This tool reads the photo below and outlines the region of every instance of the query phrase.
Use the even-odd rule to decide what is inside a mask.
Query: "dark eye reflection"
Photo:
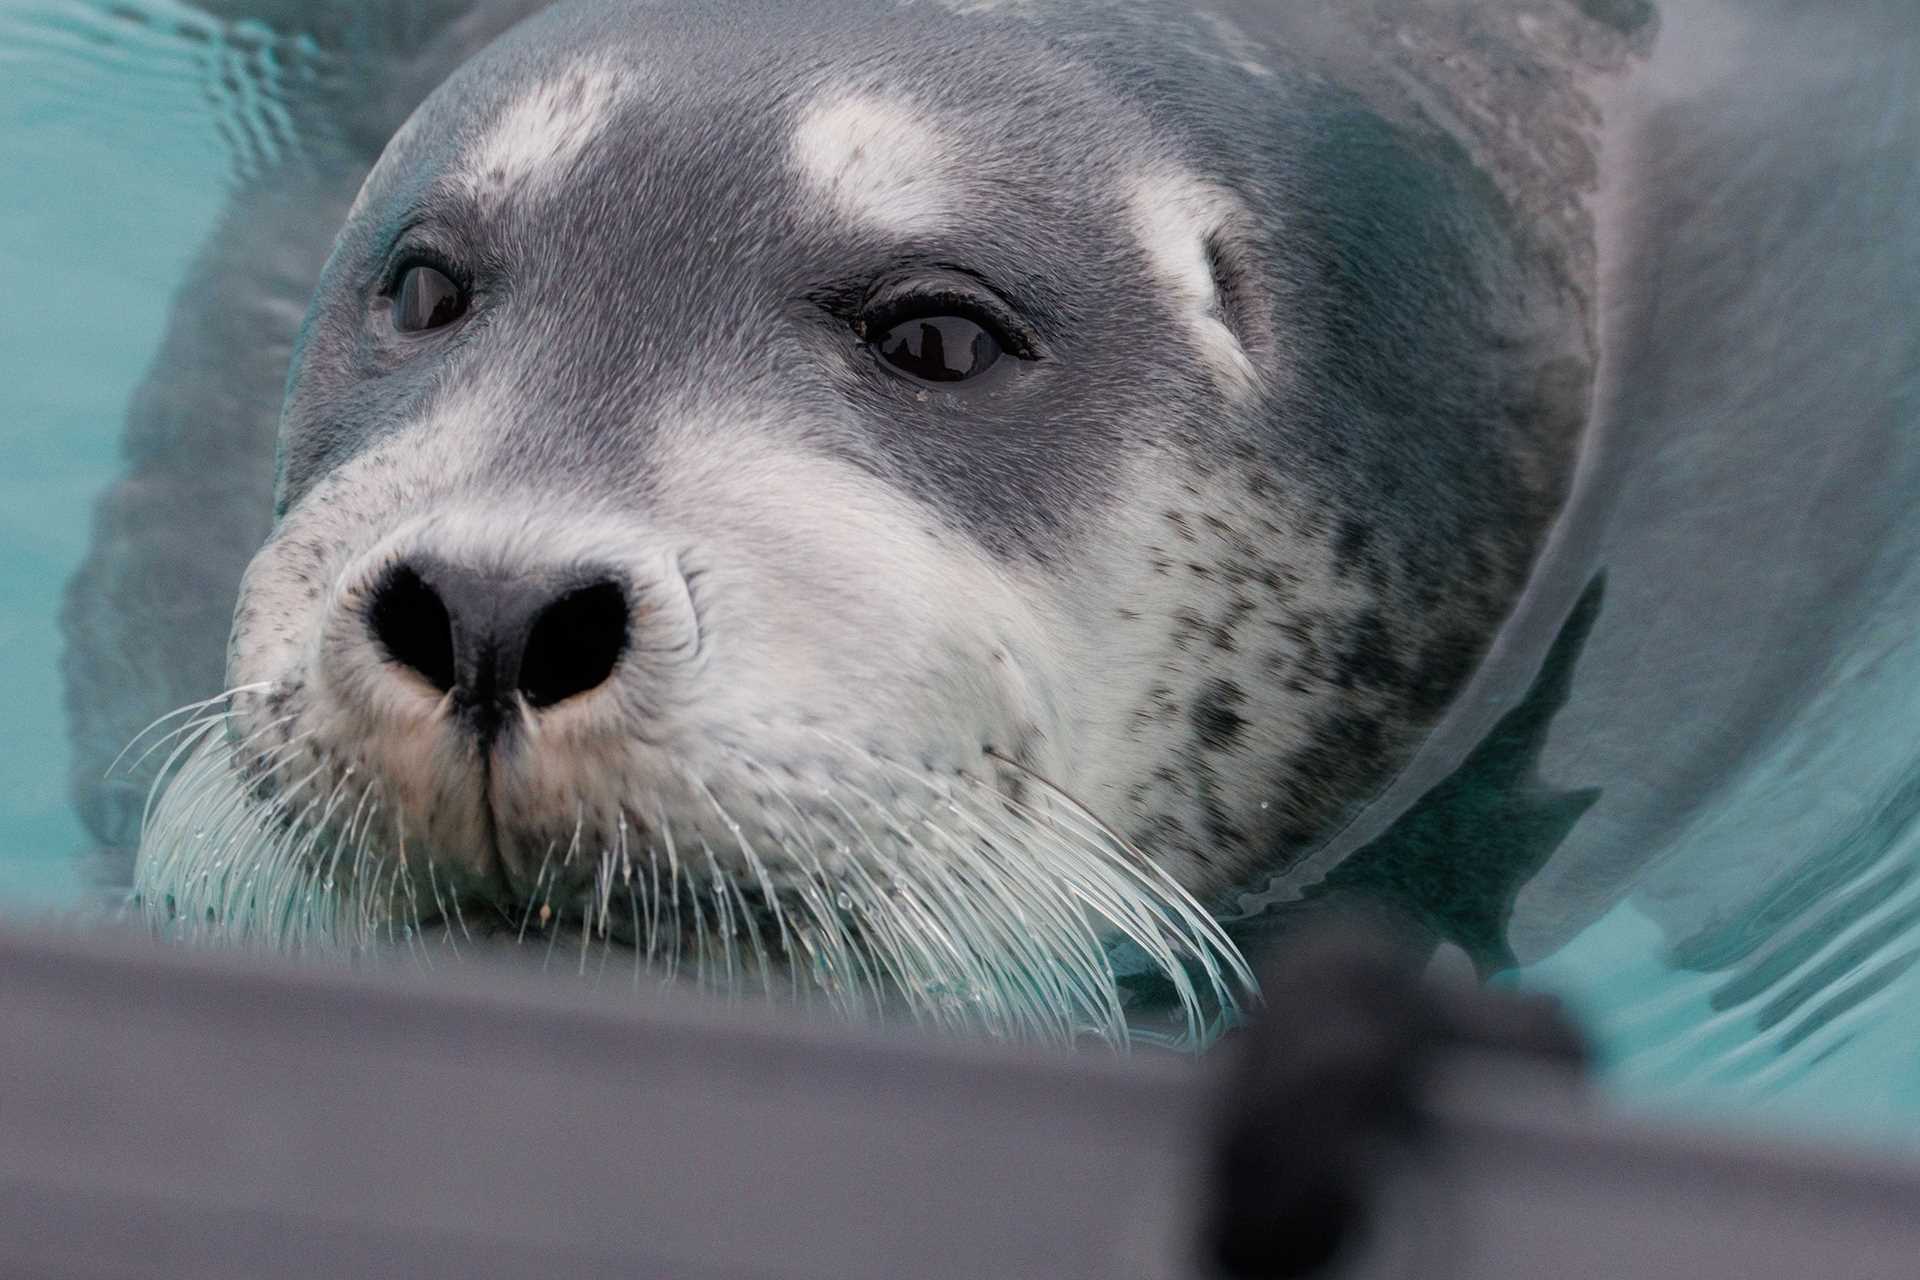
[[[954,382],[980,376],[1002,356],[1002,345],[990,331],[970,319],[952,314],[911,318],[894,324],[881,335],[876,345],[880,357],[909,376],[932,382]]]
[[[408,333],[423,332],[443,327],[458,319],[467,309],[467,295],[455,281],[431,266],[416,264],[406,270],[393,299],[393,321],[397,330]]]

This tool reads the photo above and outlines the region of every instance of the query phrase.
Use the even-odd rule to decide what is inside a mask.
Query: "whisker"
[[[555,845],[550,841],[537,871],[534,883],[521,916],[517,941],[523,944],[528,921],[533,918],[535,902],[539,897],[547,873],[548,867]]]
[[[131,738],[110,763],[102,776],[111,777],[127,754],[138,746],[145,737],[163,724],[182,716],[192,716],[205,709],[224,702],[241,693],[258,691],[271,687],[266,681],[236,686],[211,697],[183,705],[156,718]],[[135,768],[146,758],[144,753],[130,769]],[[224,718],[231,715],[231,711],[220,712],[217,718]]]
[[[1249,968],[1223,928],[1161,865],[1081,802],[1031,768],[990,750],[984,774],[911,765],[821,732],[832,748],[806,776],[726,746],[730,775],[679,768],[680,791],[642,791],[611,805],[579,795],[571,828],[547,842],[518,914],[510,901],[490,903],[518,947],[543,933],[542,965],[550,967],[562,935],[577,926],[576,978],[603,983],[616,946],[631,946],[634,983],[688,981],[737,1001],[748,987],[847,1019],[889,1018],[1037,1043],[1099,1041],[1121,1051],[1143,1039],[1201,1048],[1257,994]],[[154,723],[138,743],[168,781],[149,788],[133,899],[155,928],[191,940],[437,965],[436,952],[463,963],[478,944],[445,861],[409,839],[407,810],[386,804],[381,782],[334,757],[286,715],[229,742],[235,714],[212,699]],[[1151,973],[1171,1023],[1137,1025],[1125,979]],[[1003,769],[1032,784],[1009,795]],[[685,813],[668,804],[676,793],[694,806]]]
[[[443,899],[439,886],[433,860],[427,858],[426,863],[428,871],[429,884],[436,911],[444,923],[449,913],[447,902]],[[453,940],[451,930],[445,930],[446,938],[457,961],[459,957],[458,945]]]

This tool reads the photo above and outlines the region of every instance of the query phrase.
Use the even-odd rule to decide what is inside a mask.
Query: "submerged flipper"
[[[1483,975],[1515,964],[1505,933],[1518,895],[1599,797],[1600,788],[1556,788],[1539,777],[1539,759],[1555,717],[1566,704],[1576,666],[1603,604],[1604,574],[1593,577],[1569,613],[1524,699],[1497,721],[1460,765],[1405,812],[1387,831],[1345,859],[1293,901],[1275,904],[1234,931],[1250,954],[1266,948],[1273,936],[1290,931],[1331,908],[1364,915],[1418,935],[1424,942],[1453,944],[1466,952]]]

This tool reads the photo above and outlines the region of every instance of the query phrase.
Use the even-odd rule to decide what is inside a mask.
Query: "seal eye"
[[[993,332],[965,316],[942,314],[904,319],[885,329],[874,345],[882,359],[912,377],[931,382],[956,382],[979,376],[998,361],[1004,348]]]
[[[402,332],[422,332],[447,326],[466,312],[468,300],[465,291],[447,275],[431,266],[416,264],[405,270],[393,300],[393,318],[396,329]]]

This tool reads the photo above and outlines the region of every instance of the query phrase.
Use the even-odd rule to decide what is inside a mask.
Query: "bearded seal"
[[[1456,696],[1514,603],[1567,492],[1593,382],[1592,236],[1564,150],[1503,145],[1504,123],[1525,112],[1583,162],[1581,77],[1629,55],[1632,36],[1549,4],[1528,31],[1551,75],[1455,89],[1504,97],[1497,112],[1448,113],[1425,85],[1300,19],[1271,14],[1253,35],[1228,12],[1168,4],[620,3],[577,0],[509,25],[525,5],[449,24],[418,62],[448,75],[389,138],[348,208],[290,355],[268,536],[238,585],[223,692],[161,741],[135,883],[148,912],[194,931],[291,943],[439,927],[449,939],[526,931],[631,945],[638,963],[1021,1035],[1125,1039],[1128,973],[1170,985],[1188,1034],[1241,997],[1248,969],[1213,917],[1236,891],[1312,855],[1395,775]],[[1474,31],[1434,34],[1485,51]]]

